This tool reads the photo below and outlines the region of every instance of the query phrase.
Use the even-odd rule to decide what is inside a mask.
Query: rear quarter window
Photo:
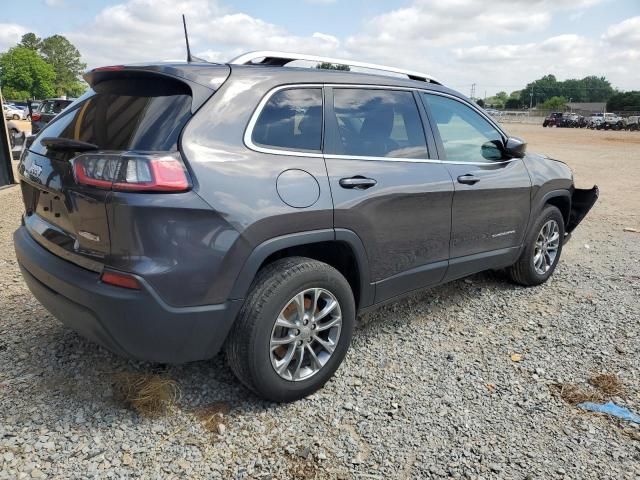
[[[274,93],[269,99],[261,111],[253,129],[251,139],[253,143],[262,146],[281,149],[320,151],[322,144],[322,90],[318,88],[291,88]]]
[[[102,82],[94,87],[83,101],[78,102],[45,128],[37,138],[54,137],[67,138],[95,144],[102,150],[177,151],[178,138],[185,124],[191,117],[191,92],[188,86],[178,81],[158,79],[120,79]],[[36,141],[30,150],[43,154],[46,152],[46,148]]]

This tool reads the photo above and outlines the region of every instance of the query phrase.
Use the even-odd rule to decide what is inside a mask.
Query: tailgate
[[[213,94],[214,90],[184,79],[152,71],[140,71],[136,68],[119,67],[115,70],[97,71],[87,77],[90,81],[91,89],[52,120],[38,135],[24,154],[18,169],[26,213],[24,223],[32,237],[43,246],[55,254],[91,270],[101,271],[111,255],[109,212],[114,178],[135,177],[143,180],[149,175],[148,171],[129,169],[110,159],[120,154],[134,156],[157,153],[160,157],[178,155],[179,137],[195,108]],[[84,175],[90,172],[92,182],[80,177],[74,167],[81,154],[86,161]],[[220,69],[211,67],[211,76]],[[125,165],[137,165],[134,161]]]
[[[101,271],[104,257],[109,254],[110,248],[106,208],[106,199],[111,191],[79,186],[74,180],[70,162],[66,160],[58,160],[26,151],[19,168],[20,182],[25,209],[24,223],[33,238],[55,254],[91,270]]]

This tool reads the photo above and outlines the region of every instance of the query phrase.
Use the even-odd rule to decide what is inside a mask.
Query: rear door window
[[[391,90],[371,89],[337,88],[333,90],[334,108],[339,134],[338,151],[334,153],[352,156],[358,156],[423,159],[428,157],[424,131],[417,106],[412,92]]]
[[[322,88],[291,88],[276,92],[269,99],[260,113],[253,129],[251,139],[253,143],[262,146],[280,149],[315,151],[320,151],[322,147]]]
[[[37,138],[54,137],[67,138],[95,144],[102,150],[177,151],[178,138],[184,126],[191,116],[191,92],[188,86],[178,81],[159,79],[120,79],[102,82],[93,87],[84,100],[78,102],[45,128]],[[37,153],[45,154],[46,148],[37,141],[30,148]]]

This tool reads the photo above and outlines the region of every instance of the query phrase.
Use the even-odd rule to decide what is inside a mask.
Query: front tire
[[[543,210],[537,220],[532,226],[525,240],[525,247],[519,259],[509,270],[509,275],[514,282],[524,286],[533,286],[545,283],[553,273],[560,258],[563,245],[564,233],[564,219],[559,209],[555,206],[547,205]]]
[[[277,402],[288,402],[304,398],[322,387],[332,376],[343,360],[349,347],[355,322],[355,302],[350,286],[342,274],[328,264],[304,257],[291,257],[275,261],[260,271],[231,331],[225,347],[228,364],[241,382],[259,396]]]

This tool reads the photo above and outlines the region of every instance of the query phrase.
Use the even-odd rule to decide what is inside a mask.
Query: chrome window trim
[[[386,161],[420,163],[430,163],[476,165],[493,165],[514,162],[516,158],[502,161],[474,162],[465,162],[434,159],[401,158],[391,157],[375,157],[326,154],[319,152],[306,152],[298,150],[292,150],[266,147],[254,144],[252,140],[253,129],[264,107],[273,95],[282,90],[296,88],[320,88],[327,87],[373,89],[415,91],[447,97],[457,101],[471,108],[484,118],[502,134],[503,138],[508,138],[506,134],[491,118],[469,103],[451,94],[415,87],[358,84],[306,83],[294,83],[274,87],[265,94],[254,111],[246,128],[243,138],[246,147],[254,151],[261,153],[302,157],[374,161]],[[324,122],[324,92],[323,94],[323,124]]]
[[[326,154],[323,156],[327,159],[356,160],[367,161],[379,161],[398,162],[421,163],[444,163],[438,159],[414,158],[388,157],[366,156],[343,155],[335,154]]]
[[[257,145],[252,141],[252,136],[255,125],[264,107],[271,97],[280,91],[288,89],[303,88],[317,88],[321,89],[322,99],[322,118],[324,124],[324,99],[323,84],[298,84],[282,85],[269,90],[263,97],[254,111],[245,130],[244,137],[244,143],[250,149],[262,153],[303,157],[324,158],[323,152],[311,151],[307,152],[299,150],[292,150],[281,148],[272,148],[265,146]],[[321,151],[323,146],[321,141]]]

